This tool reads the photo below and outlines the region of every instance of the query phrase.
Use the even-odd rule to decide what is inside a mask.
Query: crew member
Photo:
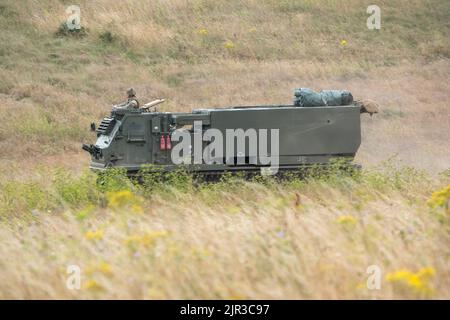
[[[133,88],[129,88],[127,91],[127,101],[124,106],[124,108],[131,109],[139,109],[139,102],[136,97],[136,93],[134,89]]]

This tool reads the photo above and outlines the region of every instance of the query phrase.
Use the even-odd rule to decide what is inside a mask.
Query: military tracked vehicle
[[[164,100],[157,100],[140,108],[114,107],[110,115],[104,118],[98,126],[91,124],[91,129],[96,131],[97,137],[95,144],[84,144],[82,148],[91,154],[90,169],[102,171],[111,168],[125,168],[130,175],[138,173],[142,168],[166,171],[172,171],[182,166],[191,172],[212,175],[227,172],[251,172],[269,169],[276,172],[291,170],[313,165],[327,165],[333,158],[343,158],[352,161],[361,143],[360,114],[366,112],[372,113],[377,111],[366,110],[366,104],[348,99],[348,92],[345,92],[345,102],[326,102],[308,106],[308,97],[301,99],[302,104],[284,105],[236,106],[211,109],[196,109],[189,113],[177,112],[158,112],[151,109]],[[296,91],[296,101],[302,95]],[[214,144],[215,148],[207,148]],[[200,151],[193,150],[200,147]]]

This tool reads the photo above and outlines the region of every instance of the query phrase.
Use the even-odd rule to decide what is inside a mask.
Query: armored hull
[[[353,159],[361,143],[360,113],[362,109],[356,105],[342,106],[326,106],[310,108],[304,108],[291,105],[274,105],[270,106],[244,106],[215,109],[199,109],[189,113],[150,112],[144,110],[135,110],[125,109],[113,111],[110,117],[104,118],[97,130],[97,142],[92,145],[83,145],[83,149],[90,152],[92,159],[90,168],[94,170],[103,170],[113,167],[125,168],[129,173],[137,172],[144,167],[170,171],[182,166],[194,172],[214,173],[228,171],[251,171],[274,167],[276,162],[277,171],[290,170],[314,164],[327,164],[332,158],[345,157],[349,160]],[[209,156],[201,157],[211,150],[212,142],[216,142],[213,152],[209,152]],[[211,139],[211,133],[219,136]],[[195,151],[200,147],[200,152]]]

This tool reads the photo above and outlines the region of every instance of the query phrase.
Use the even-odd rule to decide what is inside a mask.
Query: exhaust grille
[[[104,117],[96,131],[98,134],[98,135],[102,134],[107,135],[111,132],[114,127],[116,121],[114,118],[106,117]]]

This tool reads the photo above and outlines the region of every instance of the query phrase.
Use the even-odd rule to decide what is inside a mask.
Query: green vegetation
[[[99,206],[103,204],[108,193],[126,190],[143,197],[151,203],[153,197],[191,197],[197,195],[207,204],[212,202],[207,197],[225,193],[246,195],[246,200],[253,198],[250,189],[257,183],[268,193],[296,192],[323,192],[322,196],[327,197],[327,189],[337,191],[342,195],[349,198],[356,194],[356,202],[377,201],[380,196],[398,193],[404,198],[419,202],[430,196],[433,190],[448,180],[444,173],[441,174],[442,178],[436,180],[423,171],[410,167],[397,167],[392,161],[384,163],[378,168],[358,170],[345,167],[344,162],[337,161],[328,168],[316,167],[285,174],[281,177],[262,176],[258,175],[248,178],[238,175],[225,174],[211,182],[206,181],[199,177],[194,177],[188,172],[182,169],[169,173],[154,171],[150,167],[142,170],[138,178],[128,178],[125,171],[121,169],[112,169],[101,174],[85,171],[81,174],[75,175],[62,168],[52,170],[38,181],[24,183],[19,181],[11,181],[0,184],[0,211],[5,218],[17,211],[27,215],[34,209],[45,210],[49,209],[80,208],[90,205]]]
[[[193,178],[183,171],[164,176],[144,171],[141,184],[135,179],[128,179],[123,171],[112,170],[99,176],[89,172],[74,175],[62,169],[53,170],[39,181],[24,183],[12,181],[0,184],[0,239],[22,239],[20,244],[0,246],[0,253],[14,261],[3,265],[2,274],[8,275],[8,286],[2,286],[0,297],[67,298],[229,298],[447,298],[450,275],[448,269],[450,218],[450,187],[444,173],[439,180],[410,167],[399,167],[387,162],[378,169],[357,171],[344,171],[337,165],[325,171],[318,168],[310,171],[306,178],[276,179],[272,177],[256,177],[251,181],[228,175],[213,183],[193,183]],[[64,286],[65,267],[74,263],[81,266],[83,272],[82,289],[78,291],[67,290]],[[380,291],[368,291],[365,286],[367,265],[379,265],[386,274]],[[20,279],[32,271],[19,263],[15,250],[35,264],[34,284],[26,284]],[[125,284],[131,275],[143,290],[135,291],[135,285]],[[43,288],[50,278],[52,288],[49,292]],[[31,286],[33,294],[28,293]]]

